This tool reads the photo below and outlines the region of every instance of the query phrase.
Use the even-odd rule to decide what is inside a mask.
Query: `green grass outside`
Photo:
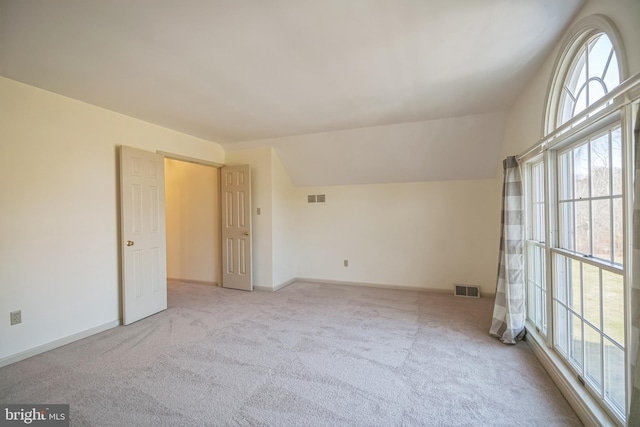
[[[599,329],[623,346],[625,345],[624,334],[624,291],[623,276],[571,259],[571,278],[570,293],[571,307]],[[600,284],[602,284],[602,296],[603,302],[602,319],[600,311]],[[582,294],[584,306],[582,308],[580,299],[581,293],[581,269],[582,271]],[[600,276],[602,270],[602,281]]]

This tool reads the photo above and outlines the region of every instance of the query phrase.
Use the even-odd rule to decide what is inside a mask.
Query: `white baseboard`
[[[167,281],[179,282],[190,283],[201,284],[214,286],[218,286],[218,282],[212,281],[207,281],[195,280],[187,279],[171,278],[167,278]]]
[[[590,427],[618,426],[620,424],[614,421],[606,412],[591,396],[578,381],[570,370],[566,368],[558,355],[551,349],[549,349],[544,340],[535,330],[535,328],[527,328],[527,335],[526,340],[533,352],[585,426]]]
[[[272,287],[264,286],[254,286],[254,290],[258,291],[275,292],[300,280],[296,278],[293,278],[289,280],[279,284]]]
[[[273,291],[275,292],[292,284],[298,281],[300,279],[294,278],[293,278],[289,280],[281,283],[278,285],[274,286]]]
[[[252,288],[256,291],[275,292],[292,284],[298,282],[302,282],[318,284],[337,285],[367,287],[398,290],[402,290],[449,295],[453,295],[453,291],[449,289],[430,288],[417,286],[412,286],[394,285],[374,283],[347,281],[332,280],[326,279],[304,278],[296,277],[272,287],[268,286],[263,286],[257,285]],[[482,297],[492,298],[496,295],[481,292]]]
[[[343,281],[319,279],[307,278],[296,278],[294,281],[320,284],[341,285],[350,286],[369,287],[378,288],[399,290],[416,291],[420,292],[444,294],[449,295],[453,295],[453,291],[450,289],[426,288],[427,287],[412,286],[392,285],[361,282]]]
[[[0,367],[6,366],[11,364],[62,346],[66,345],[79,340],[113,328],[122,325],[118,319],[93,328],[65,337],[31,349],[0,359]]]

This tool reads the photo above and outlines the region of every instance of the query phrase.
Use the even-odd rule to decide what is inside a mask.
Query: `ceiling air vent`
[[[479,286],[475,285],[454,284],[454,296],[470,297],[479,298],[480,296],[480,291]]]

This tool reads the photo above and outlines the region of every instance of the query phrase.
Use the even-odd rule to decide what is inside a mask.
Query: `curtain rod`
[[[629,98],[628,96],[630,91],[640,85],[640,72],[630,77],[607,94],[562,125],[543,137],[535,144],[522,154],[516,157],[518,161],[537,150],[544,150],[547,143],[561,135],[579,123],[595,111],[604,107],[606,112],[606,104],[623,96],[628,97],[623,101],[619,100],[612,105],[610,109],[618,109],[627,105],[635,101],[640,97],[640,92],[633,98]],[[594,121],[596,122],[607,116],[609,113],[604,113]]]

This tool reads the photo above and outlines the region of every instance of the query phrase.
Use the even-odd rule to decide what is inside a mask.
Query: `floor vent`
[[[454,296],[470,297],[479,298],[480,296],[480,291],[479,286],[473,285],[454,284]]]

